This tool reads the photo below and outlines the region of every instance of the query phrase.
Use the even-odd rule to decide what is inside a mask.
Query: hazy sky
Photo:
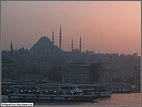
[[[62,30],[62,46],[63,50],[70,50],[72,38],[74,41],[74,48],[79,48],[79,39],[81,34],[82,40],[82,50],[84,51],[88,49],[89,51],[93,51],[97,53],[120,53],[131,54],[137,51],[140,55],[141,41],[141,6],[140,1],[129,1],[125,2],[119,1],[105,1],[107,2],[101,1],[102,2],[94,1],[66,1],[68,2],[62,1],[14,1],[11,2],[9,1],[2,2],[2,49],[10,49],[10,43],[12,40],[14,49],[18,49],[22,47],[29,49],[38,41],[40,37],[45,36],[49,37],[51,39],[52,30],[54,29],[55,33],[55,45],[59,45],[59,28],[61,24]]]

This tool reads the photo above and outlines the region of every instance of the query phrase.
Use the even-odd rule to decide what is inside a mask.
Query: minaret
[[[59,48],[61,51],[61,42],[62,38],[61,33],[62,35],[61,29],[61,25],[60,27],[60,31],[59,35],[60,33],[59,40]]]
[[[13,51],[12,40],[11,42],[10,51]]]
[[[81,35],[80,37],[80,53],[81,51]]]
[[[10,51],[10,56],[14,55],[13,54],[13,49],[12,42],[11,40]]]
[[[73,40],[72,38],[71,49],[73,53]]]
[[[52,32],[52,42],[54,45],[54,29]]]

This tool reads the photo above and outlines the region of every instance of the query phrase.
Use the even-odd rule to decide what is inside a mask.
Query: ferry
[[[94,86],[91,84],[85,84],[87,85],[83,84],[84,85],[81,84],[77,87],[80,89],[85,93],[89,93],[88,92],[92,93],[99,94],[99,97],[111,97],[112,92],[111,92],[110,88],[102,86]]]
[[[99,97],[99,93],[90,93],[92,92],[85,93],[81,90],[79,89],[75,86],[58,86],[60,85],[56,86],[40,86],[24,85],[13,85],[12,87],[11,85],[12,91],[13,93],[8,94],[9,102],[40,102],[57,101],[92,101],[97,98]]]
[[[98,90],[100,98],[101,97],[111,97],[112,92],[111,91],[110,89],[106,88],[102,87],[104,88],[99,88]]]
[[[98,90],[94,89],[86,89],[82,91],[87,92],[98,94],[99,97],[111,97],[111,93],[112,94],[110,90],[102,89],[96,89]]]

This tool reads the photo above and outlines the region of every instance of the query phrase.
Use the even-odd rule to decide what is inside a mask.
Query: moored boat
[[[96,98],[97,98],[99,94],[97,93],[92,93],[84,94],[82,90],[81,90],[76,87],[71,86],[69,87],[70,86],[65,87],[57,86],[39,87],[32,86],[28,85],[30,86],[20,85],[14,85],[16,86],[12,86],[13,91],[14,92],[8,95],[9,99],[9,102],[39,102],[56,101],[92,101]]]
[[[111,97],[111,93],[112,94],[110,89],[102,87],[103,88],[99,88],[98,90],[99,94],[99,97]]]

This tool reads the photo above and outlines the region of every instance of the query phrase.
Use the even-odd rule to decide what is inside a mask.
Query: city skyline
[[[6,49],[9,50],[11,41],[12,41],[14,49],[18,49],[22,47],[29,49],[35,44],[40,37],[45,36],[49,37],[51,41],[53,29],[54,31],[54,42],[56,46],[59,46],[59,27],[62,26],[62,49],[66,51],[70,51],[71,43],[73,38],[74,45],[73,47],[79,49],[79,39],[81,35],[82,39],[82,50],[84,51],[86,50],[93,51],[96,53],[118,53],[131,54],[137,52],[140,56],[140,40],[141,36],[140,29],[140,2],[116,2],[118,3],[112,2],[54,2],[31,2],[2,2],[2,49]]]

